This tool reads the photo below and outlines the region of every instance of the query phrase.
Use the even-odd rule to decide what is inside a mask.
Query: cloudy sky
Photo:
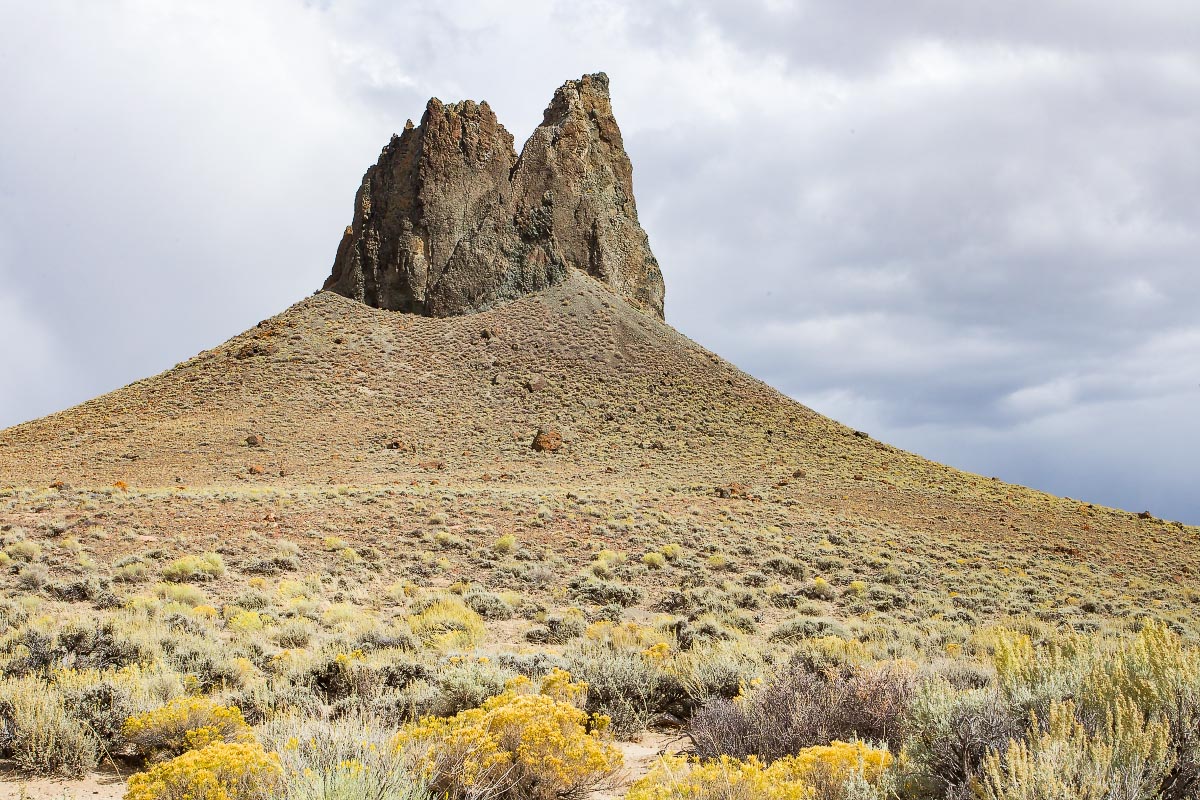
[[[691,337],[821,412],[936,460],[1069,496],[1200,523],[1200,5],[1190,0],[835,1],[583,0],[576,2],[394,2],[390,0],[8,0],[0,15],[0,427],[48,413],[164,369],[256,323],[310,293],[327,275],[361,175],[393,131],[421,113],[426,97],[487,99],[521,143],[559,83],[605,69],[634,166],[640,212],[666,276],[668,320]]]

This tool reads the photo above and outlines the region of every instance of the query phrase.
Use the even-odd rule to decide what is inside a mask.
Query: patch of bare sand
[[[610,790],[591,793],[592,800],[612,800],[623,797],[630,786],[649,772],[658,758],[663,755],[677,753],[681,750],[686,742],[686,738],[677,733],[652,732],[646,732],[638,742],[617,742],[616,746],[620,749],[624,757],[624,768],[619,777],[619,783]]]
[[[91,773],[79,780],[69,780],[45,778],[31,778],[23,776],[8,765],[0,765],[0,800],[120,800],[125,794],[125,776],[109,771]]]

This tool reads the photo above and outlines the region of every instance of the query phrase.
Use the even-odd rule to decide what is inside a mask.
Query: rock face
[[[364,177],[356,197],[353,224],[346,229],[324,288],[379,308],[439,316],[470,314],[559,282],[571,267],[589,273],[632,302],[663,316],[664,286],[661,272],[638,220],[632,188],[632,168],[611,108],[607,75],[599,73],[563,84],[518,158],[513,140],[487,104],[467,101],[447,105],[431,98],[418,127],[409,122],[400,136],[394,136]]]

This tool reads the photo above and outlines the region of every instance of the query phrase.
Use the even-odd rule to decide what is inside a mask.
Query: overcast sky
[[[1192,0],[1005,0],[762,2],[620,0],[463,2],[247,0],[7,0],[0,5],[0,427],[43,415],[165,369],[285,308],[320,286],[328,272],[363,171],[428,97],[488,99],[520,145],[558,85],[585,72],[606,70],[632,162],[641,217],[666,276],[668,321],[699,342],[815,409],[890,442],[955,466],[1091,501],[1200,524],[1200,5]]]

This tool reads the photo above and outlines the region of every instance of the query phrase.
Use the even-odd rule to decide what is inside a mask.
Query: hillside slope
[[[860,472],[869,483],[949,480],[955,473],[874,442],[788,399],[696,345],[653,316],[638,311],[583,274],[573,271],[567,282],[491,311],[465,317],[435,319],[374,309],[327,292],[308,298],[259,326],[168,371],[71,409],[0,433],[0,484],[40,486],[56,480],[94,485],[208,485],[247,480],[265,484],[406,482],[437,470],[445,482],[477,483],[485,473],[532,485],[628,482],[658,487],[773,482],[803,468],[816,480],[839,482]],[[529,447],[538,427],[560,429],[566,445],[552,456]],[[250,435],[263,436],[262,446],[247,446]],[[248,475],[251,465],[263,466],[263,475]]]
[[[1166,561],[1153,553],[1152,538],[1167,546],[1196,540],[1196,530],[1057,497],[950,469],[875,441],[800,405],[698,346],[650,314],[636,310],[595,280],[573,271],[564,283],[485,313],[442,319],[378,310],[323,291],[257,327],[172,369],[71,409],[0,432],[0,487],[124,487],[136,491],[213,489],[285,491],[303,486],[426,486],[509,493],[619,492],[763,506],[787,516],[801,510],[893,526],[899,535],[980,541],[1033,554],[1045,547],[1094,564],[1135,565],[1180,576],[1192,569],[1190,548]],[[539,428],[559,430],[565,442],[557,453],[536,452],[530,445]]]

